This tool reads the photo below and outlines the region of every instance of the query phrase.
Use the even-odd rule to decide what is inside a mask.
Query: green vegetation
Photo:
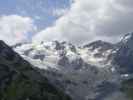
[[[26,74],[26,72],[22,73],[24,72],[6,72],[6,74],[4,70],[4,74],[5,73],[3,77],[4,77],[2,81],[1,79],[0,90],[0,100],[71,100],[68,96],[58,89],[57,89],[54,87],[49,83],[48,83],[47,79],[44,78],[39,75],[39,73],[35,73],[34,71],[36,70],[31,69],[33,70],[28,71]],[[31,73],[31,78],[30,76],[29,78],[30,75],[27,75],[28,72],[30,73],[32,72],[33,74],[37,74],[37,78],[33,77]],[[36,79],[40,76],[43,79]]]
[[[50,86],[49,84],[43,83],[38,83],[38,82],[27,79],[21,75],[17,76],[15,80],[10,82],[9,84],[2,94],[1,93],[2,97],[1,95],[1,100],[28,100],[26,99],[31,100],[70,100],[69,97],[68,97],[65,95],[60,91],[60,92],[55,89],[55,88]]]
[[[130,100],[133,100],[133,79],[128,79],[130,80],[123,81],[122,84],[122,90],[125,94],[126,92],[127,98],[128,96]]]

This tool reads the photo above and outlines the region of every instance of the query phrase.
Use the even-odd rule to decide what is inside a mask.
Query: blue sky
[[[70,6],[70,4],[69,0],[0,0],[0,13],[1,17],[3,15],[11,15],[16,14],[22,16],[30,17],[34,20],[36,25],[38,28],[39,29],[43,29],[53,24],[55,20],[57,20],[59,16],[57,16],[53,15],[53,10],[58,9],[62,9],[71,7]]]

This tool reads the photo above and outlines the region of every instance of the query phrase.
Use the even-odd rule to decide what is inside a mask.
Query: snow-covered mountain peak
[[[84,45],[84,48],[88,48],[92,50],[99,48],[102,50],[106,50],[111,49],[113,48],[113,44],[100,40],[96,40],[98,41],[95,41],[86,45]]]
[[[133,41],[133,32],[131,33],[124,34],[126,35],[122,37],[121,42],[123,43],[127,43],[131,41]]]

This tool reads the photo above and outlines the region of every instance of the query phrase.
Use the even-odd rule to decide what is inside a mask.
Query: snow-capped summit
[[[122,37],[121,41],[122,43],[126,43],[131,40],[133,41],[133,32],[131,33],[124,34],[126,35]]]
[[[104,50],[112,49],[113,48],[113,44],[100,40],[96,40],[98,41],[95,41],[86,45],[84,45],[84,48],[88,48],[92,50],[99,48],[103,51]]]
[[[87,44],[83,46],[83,49],[87,49],[88,50],[89,58],[91,58],[89,62],[91,62],[91,60],[94,64],[98,63],[98,65],[101,64],[103,65],[111,63],[111,58],[110,60],[111,57],[110,56],[114,51],[115,45],[107,42],[101,41],[103,40],[97,40],[99,41],[95,41],[91,43]]]

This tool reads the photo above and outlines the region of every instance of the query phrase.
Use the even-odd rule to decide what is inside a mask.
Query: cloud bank
[[[3,40],[7,43],[11,45],[15,44],[16,43],[28,40],[28,37],[27,36],[29,32],[33,32],[36,28],[33,23],[33,20],[32,19],[28,17],[24,17],[16,15],[10,15],[8,16],[1,16],[0,19],[0,40]]]
[[[133,13],[133,1],[131,0],[73,0],[73,3],[72,3],[69,11],[68,11],[56,21],[52,27],[48,27],[47,29],[42,30],[39,32],[33,37],[33,41],[37,41],[39,42],[43,40],[44,41],[49,41],[57,39],[58,40],[67,40],[74,43],[78,44],[91,41],[98,39],[103,39],[107,41],[116,42],[122,34],[133,31],[133,21],[132,17]]]

